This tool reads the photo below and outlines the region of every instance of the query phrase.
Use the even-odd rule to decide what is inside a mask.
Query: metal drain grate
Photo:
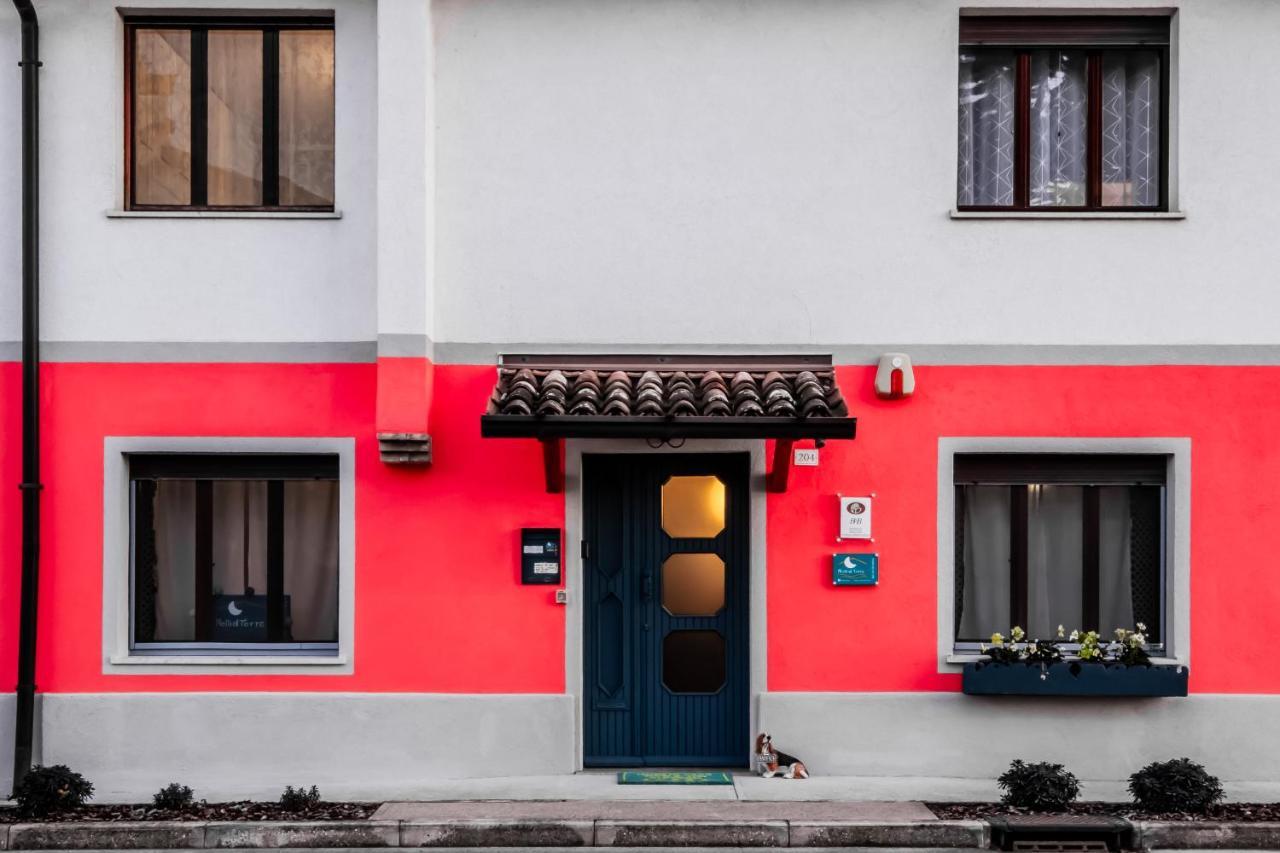
[[[1019,815],[991,819],[992,845],[997,849],[1007,851],[1031,851],[1038,853],[1118,853],[1122,850],[1132,849],[1133,833],[1131,825],[1123,819],[1104,816],[1076,815]]]
[[[1031,851],[1035,853],[1106,853],[1110,849],[1105,841],[1056,841],[1050,840],[1028,841],[1013,840],[1011,850],[1016,851]]]

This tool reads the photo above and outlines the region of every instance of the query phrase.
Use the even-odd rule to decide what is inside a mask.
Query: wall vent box
[[[521,528],[521,580],[523,584],[557,585],[561,583],[561,531],[556,528]]]

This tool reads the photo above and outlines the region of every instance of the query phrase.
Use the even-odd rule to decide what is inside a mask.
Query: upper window
[[[135,654],[282,653],[337,654],[339,611],[339,489],[338,456],[328,455],[130,454],[132,595],[130,644]]]
[[[955,620],[957,645],[970,647],[1018,625],[1032,638],[1054,639],[1061,624],[1066,632],[1095,630],[1108,637],[1117,628],[1131,629],[1143,622],[1151,645],[1163,649],[1165,638],[1166,455],[956,454],[954,461],[956,522],[955,561]]]
[[[960,18],[958,164],[957,207],[962,210],[1167,210],[1168,63],[1169,17],[1155,16],[964,16]]]
[[[267,19],[199,15],[184,17],[151,15],[126,18],[127,192],[131,209],[334,209],[334,36],[332,16],[289,16]]]

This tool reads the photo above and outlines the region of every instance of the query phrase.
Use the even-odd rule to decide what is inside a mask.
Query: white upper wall
[[[434,0],[435,85],[405,45],[431,45],[410,32],[387,42],[405,54],[381,64],[398,78],[378,104],[377,6],[395,7],[401,21],[425,19],[409,7],[428,0],[132,0],[126,5],[337,8],[337,202],[341,220],[109,219],[122,202],[122,28],[110,0],[40,0],[43,55],[43,337],[54,341],[371,341],[378,332],[497,344],[838,345],[856,343],[1103,344],[1280,343],[1280,289],[1274,286],[1280,213],[1260,182],[1272,171],[1280,114],[1273,92],[1280,77],[1280,4],[1272,0],[1184,0],[1176,32],[1177,184],[1184,221],[954,221],[958,0]],[[16,13],[0,11],[0,117],[0,343],[19,337],[18,25]],[[434,108],[435,150],[413,156],[414,126],[429,127]],[[434,199],[407,212],[397,199],[434,179]],[[394,163],[376,169],[380,149],[415,163],[400,181]],[[1116,0],[1081,0],[1058,8],[1118,8]],[[385,282],[402,290],[377,297],[379,257]]]
[[[1179,194],[1186,221],[951,221],[955,201],[958,10],[964,5],[1047,5],[939,0],[437,0],[437,338],[448,341],[654,343],[1057,343],[1064,344],[1279,343],[1280,208],[1265,191],[1280,133],[1280,108],[1272,94],[1280,77],[1280,4],[1270,0],[1188,0],[1180,5],[1176,76]],[[1052,6],[1117,8],[1136,4],[1086,1]]]
[[[375,336],[375,121],[376,117],[375,6],[373,0],[327,0],[314,6],[336,9],[336,205],[342,220],[220,220],[108,218],[107,212],[123,205],[123,30],[115,4],[106,0],[37,0],[41,31],[41,234],[42,338],[57,341],[370,341]],[[19,150],[19,30],[16,12],[7,4],[0,11],[0,112],[0,236],[0,287],[0,342],[20,337]],[[172,8],[185,6],[274,9],[314,5],[263,0],[129,0],[118,5]]]

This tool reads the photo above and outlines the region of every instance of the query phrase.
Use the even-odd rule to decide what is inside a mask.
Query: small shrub
[[[1027,764],[1020,760],[1014,760],[1007,771],[999,777],[998,784],[1004,791],[1002,802],[1008,805],[1035,811],[1049,811],[1060,810],[1076,799],[1079,793],[1079,784],[1075,775],[1066,770],[1063,765],[1044,762]]]
[[[1150,812],[1172,812],[1203,813],[1223,799],[1224,792],[1218,778],[1210,775],[1202,765],[1187,758],[1182,758],[1163,762],[1153,762],[1130,776],[1128,788],[1138,808]]]
[[[19,813],[25,817],[42,817],[83,806],[92,796],[94,786],[80,774],[63,765],[37,766],[31,768],[15,788],[12,795],[18,804]]]
[[[287,786],[281,796],[280,804],[283,809],[295,812],[302,811],[315,806],[320,802],[320,795],[317,787],[313,785],[308,789],[301,787],[296,789],[292,786]]]
[[[156,808],[175,811],[183,810],[191,806],[193,802],[193,792],[191,788],[175,782],[163,788],[152,797]]]

